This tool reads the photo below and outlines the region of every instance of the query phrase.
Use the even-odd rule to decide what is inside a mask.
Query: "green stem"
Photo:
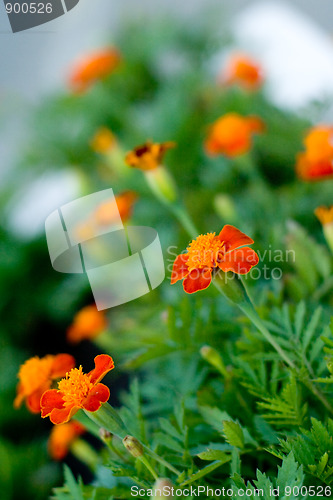
[[[178,476],[180,475],[180,471],[178,470],[161,457],[147,447],[148,446],[143,445],[143,447],[146,453],[152,458],[157,461],[162,465],[163,465],[171,471]]]
[[[152,475],[156,481],[158,479],[158,475],[157,474],[149,462],[147,458],[143,455],[143,456],[137,458],[145,465],[145,466]]]
[[[321,391],[316,387],[310,379],[305,379],[307,380],[303,380],[304,385],[313,393],[313,395],[317,397],[331,414],[333,414],[333,408],[332,406]]]
[[[333,276],[331,276],[325,280],[322,284],[322,285],[318,287],[315,291],[313,295],[313,299],[317,301],[319,300],[327,293],[332,289],[333,285]]]
[[[295,365],[294,363],[276,341],[262,322],[261,318],[259,316],[253,307],[249,302],[248,304],[239,304],[239,307],[258,329],[264,337],[278,353],[285,362],[293,369],[295,369]]]
[[[94,412],[89,412],[84,410],[86,415],[100,428],[102,427],[118,437],[123,440],[129,433],[125,426],[125,425],[114,408],[107,403],[104,403],[98,411]],[[147,447],[141,443],[147,454],[151,456],[155,460],[167,468],[174,473],[178,475],[181,473],[165,460],[161,457],[152,451]]]
[[[200,233],[183,207],[179,205],[169,205],[170,210],[179,221],[180,223],[191,238],[196,238]]]
[[[280,346],[265,326],[251,303],[246,291],[237,279],[236,277],[228,278],[228,275],[225,274],[221,277],[214,279],[214,284],[221,294],[225,295],[230,300],[239,307],[242,312],[247,316],[257,329],[261,332],[263,336],[279,354],[284,361],[293,369],[295,369],[295,365],[284,350]]]

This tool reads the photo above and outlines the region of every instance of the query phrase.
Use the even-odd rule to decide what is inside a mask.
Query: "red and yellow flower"
[[[64,459],[68,453],[73,442],[86,431],[85,427],[77,421],[71,421],[66,423],[55,426],[52,428],[48,442],[48,448],[50,456],[55,460],[59,461]]]
[[[252,148],[252,138],[253,134],[263,132],[264,128],[264,124],[260,118],[254,116],[244,117],[236,113],[229,113],[217,119],[210,128],[208,136],[205,142],[205,148],[208,154],[213,156],[218,155],[224,155],[228,157],[235,157],[246,153]]]
[[[135,148],[131,151],[126,154],[125,161],[127,165],[131,167],[138,168],[144,171],[154,170],[161,165],[165,154],[168,150],[175,147],[175,143],[171,141],[166,142],[162,143],[154,143],[148,140],[147,142]]]
[[[213,274],[221,270],[225,272],[231,271],[237,274],[246,274],[250,271],[252,267],[258,264],[259,260],[257,253],[247,245],[255,243],[251,238],[233,226],[225,225],[219,235],[212,233],[201,235],[191,242],[187,248],[187,252],[182,254],[178,255],[174,262],[171,277],[171,285],[182,279],[185,292],[190,294],[207,288],[210,284],[212,280]]]
[[[305,147],[305,152],[299,153],[297,157],[296,166],[296,172],[301,179],[308,181],[323,180],[321,179],[333,178],[333,126],[328,126],[323,125],[312,128],[309,132],[304,141]]]
[[[121,57],[119,51],[112,47],[110,48],[102,49],[86,55],[81,58],[74,64],[69,77],[69,84],[72,91],[78,93],[82,93],[91,87],[94,82],[103,79],[112,73],[118,66],[121,60]]]
[[[262,68],[259,63],[250,57],[244,54],[234,54],[228,61],[219,80],[223,85],[231,85],[236,84],[248,90],[256,90],[263,84],[263,73]]]
[[[123,222],[125,222],[131,217],[133,209],[134,204],[137,199],[137,194],[133,191],[128,190],[121,193],[115,196],[116,201],[118,210],[115,212],[115,206],[113,200],[103,202],[97,209],[94,215],[96,220],[97,224],[102,226],[112,224],[118,216],[118,212]]]
[[[64,376],[70,370],[75,366],[75,361],[73,357],[67,354],[59,354],[55,356],[50,355],[40,358],[36,356],[27,360],[20,368],[18,374],[19,382],[17,388],[17,395],[14,401],[14,407],[19,408],[24,400],[28,409],[33,413],[39,413],[41,409],[40,403],[41,397],[46,390],[50,389],[53,381]]]
[[[63,379],[58,382],[58,389],[47,390],[42,396],[41,401],[41,414],[42,418],[49,417],[52,423],[57,424],[61,424],[69,421],[76,412],[81,409],[90,412],[96,412],[103,404],[107,402],[110,396],[110,389],[99,381],[114,368],[114,363],[112,358],[104,353],[95,357],[95,368],[87,374],[83,373],[82,366],[78,368],[72,368]]]
[[[77,343],[83,340],[88,339],[93,339],[106,329],[107,325],[107,321],[104,312],[98,311],[95,305],[88,305],[80,310],[75,316],[72,325],[68,328],[67,333],[67,340],[71,343]]]

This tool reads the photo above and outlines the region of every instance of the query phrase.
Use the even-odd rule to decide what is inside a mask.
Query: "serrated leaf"
[[[231,421],[223,421],[223,432],[227,442],[231,445],[241,449],[244,448],[244,434],[242,429],[238,423]]]

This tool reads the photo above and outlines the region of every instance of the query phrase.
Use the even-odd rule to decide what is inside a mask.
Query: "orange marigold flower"
[[[309,181],[314,180],[319,180],[333,177],[333,127],[323,125],[312,128],[304,140],[305,148],[305,152],[298,154],[296,164],[296,172],[301,179]]]
[[[74,421],[71,421],[66,423],[55,426],[52,428],[48,442],[48,448],[50,456],[55,460],[63,460],[68,453],[71,445],[79,436],[83,434],[86,430],[84,426],[78,422]]]
[[[217,155],[222,154],[229,157],[233,157],[241,155],[249,151],[252,145],[252,135],[255,133],[261,133],[264,129],[264,125],[261,119],[256,117],[244,117],[236,113],[229,113],[219,118],[211,127],[205,143],[205,148],[208,154],[213,155]]]
[[[98,311],[95,305],[88,305],[80,310],[75,316],[72,325],[68,328],[67,333],[67,340],[71,343],[77,343],[85,339],[92,339],[99,335],[102,331],[106,329],[107,325],[107,321],[104,312]]]
[[[164,154],[170,149],[175,147],[175,143],[170,141],[162,143],[154,143],[148,140],[146,143],[139,146],[135,148],[131,151],[126,154],[125,161],[129,166],[140,169],[145,171],[149,170],[153,170],[160,166],[163,160]]]
[[[116,201],[120,217],[124,223],[129,219],[132,214],[134,204],[137,198],[137,194],[133,191],[128,190],[115,196]],[[111,224],[115,219],[115,217],[119,214],[115,212],[115,208],[113,200],[102,203],[98,208],[95,213],[95,217],[97,224],[102,225],[102,226]]]
[[[52,423],[57,424],[68,422],[71,418],[80,408],[90,412],[94,412],[98,410],[102,404],[107,402],[110,396],[110,392],[108,387],[99,382],[108,372],[114,368],[114,363],[112,358],[104,353],[95,357],[95,368],[87,374],[83,374],[82,366],[70,370],[66,375],[66,377],[58,382],[58,389],[48,390],[42,395],[41,402],[41,416],[44,418],[49,416]]]
[[[90,143],[92,149],[97,153],[101,154],[105,154],[109,152],[117,142],[115,137],[113,133],[106,127],[102,127],[97,130]]]
[[[323,226],[325,226],[333,223],[333,205],[329,207],[321,206],[315,209],[314,213]]]
[[[42,358],[34,357],[27,360],[20,368],[18,374],[19,382],[17,388],[17,395],[14,401],[14,407],[19,408],[24,400],[28,409],[33,413],[40,413],[40,401],[42,394],[51,387],[53,380],[63,377],[69,370],[75,366],[75,359],[71,356],[67,354],[59,354],[55,356],[49,355]]]
[[[263,84],[263,74],[261,66],[252,58],[244,54],[234,54],[229,60],[221,76],[220,80],[222,84],[232,85],[233,84],[237,84],[249,90],[256,90]]]
[[[238,274],[247,274],[253,266],[257,265],[259,260],[258,256],[254,250],[245,245],[253,244],[255,242],[251,238],[233,226],[229,225],[225,225],[219,235],[212,233],[201,235],[191,242],[187,248],[187,252],[182,254],[178,255],[174,262],[171,277],[171,285],[184,278],[183,285],[185,292],[192,293],[205,289],[210,285],[213,273],[220,269],[225,272],[231,271]]]
[[[81,93],[87,90],[95,81],[103,79],[113,72],[115,68],[119,65],[121,58],[119,51],[114,48],[107,48],[105,49],[101,49],[86,55],[79,59],[74,65],[70,73],[69,82],[70,87],[74,92]]]

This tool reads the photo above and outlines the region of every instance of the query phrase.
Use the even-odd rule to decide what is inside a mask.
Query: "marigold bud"
[[[200,353],[203,358],[204,359],[214,367],[227,378],[228,374],[222,358],[218,351],[208,345],[204,345],[200,350]]]
[[[160,478],[158,479],[157,479],[153,487],[153,498],[167,498],[171,496],[174,496],[173,493],[174,486],[170,480],[166,478]]]
[[[142,456],[143,454],[143,446],[135,437],[128,435],[123,439],[123,443],[128,452],[134,457],[137,458]]]
[[[102,440],[107,441],[111,440],[112,438],[112,433],[107,430],[103,427],[99,429],[99,435]]]

